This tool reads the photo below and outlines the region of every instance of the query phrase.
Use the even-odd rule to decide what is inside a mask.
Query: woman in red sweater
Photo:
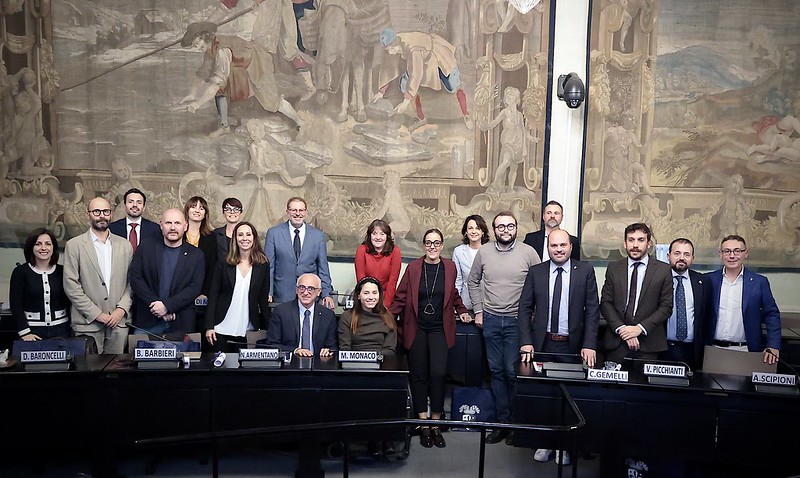
[[[356,280],[359,281],[365,277],[370,276],[378,279],[384,291],[384,305],[390,306],[394,297],[401,267],[401,254],[399,248],[394,243],[390,226],[384,221],[380,219],[374,219],[367,228],[364,240],[357,250],[355,256],[355,262]]]

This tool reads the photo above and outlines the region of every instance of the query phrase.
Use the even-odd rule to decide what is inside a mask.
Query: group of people
[[[457,327],[468,326],[482,329],[497,422],[513,423],[517,364],[534,360],[560,361],[578,355],[591,368],[600,362],[598,350],[600,315],[606,320],[602,351],[605,360],[619,363],[627,359],[684,361],[691,369],[701,365],[704,345],[763,353],[763,362],[775,364],[780,354],[780,315],[766,278],[743,267],[749,252],[744,238],[733,234],[722,239],[719,252],[723,268],[706,274],[693,271],[694,249],[691,240],[679,237],[669,244],[669,265],[647,254],[654,244],[650,228],[644,223],[632,223],[624,231],[625,259],[609,263],[600,293],[593,266],[581,260],[577,238],[562,230],[563,208],[557,201],[548,202],[542,212],[543,228],[518,241],[517,219],[511,211],[500,212],[491,221],[492,242],[487,222],[480,215],[467,216],[462,228],[463,243],[454,249],[452,260],[440,256],[446,243],[442,231],[432,227],[422,237],[425,255],[409,263],[401,279],[401,255],[386,221],[374,219],[355,255],[356,282],[353,307],[336,320],[325,240],[322,231],[305,222],[307,203],[297,196],[287,200],[287,220],[267,230],[264,249],[254,225],[240,220],[244,208],[238,199],[227,198],[221,208],[227,224],[212,231],[208,222],[208,204],[201,196],[188,199],[183,210],[167,209],[157,225],[141,217],[147,198],[139,189],[132,189],[124,195],[126,218],[111,223],[112,206],[103,197],[90,200],[87,212],[91,229],[66,243],[64,266],[58,265],[58,243],[52,231],[34,230],[24,244],[25,263],[15,268],[11,280],[11,309],[23,341],[84,334],[93,338],[100,353],[123,353],[129,323],[136,330],[156,334],[194,332],[196,298],[207,298],[205,337],[215,350],[234,351],[246,343],[247,330],[266,330],[267,343],[300,356],[327,356],[338,350],[373,350],[389,356],[399,349],[407,353],[413,414],[432,423],[419,429],[422,447],[447,446],[436,421],[444,414],[446,368],[449,351],[455,344]],[[487,442],[513,441],[511,433],[499,428],[488,435]],[[554,455],[552,450],[536,450],[535,459],[545,461]],[[565,452],[556,459],[568,464]]]

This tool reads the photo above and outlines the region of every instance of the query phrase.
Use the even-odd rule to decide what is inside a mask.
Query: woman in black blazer
[[[262,247],[255,227],[247,222],[241,222],[234,227],[230,250],[226,258],[219,261],[212,278],[206,315],[206,338],[212,346],[213,351],[238,352],[240,345],[232,342],[245,343],[247,330],[267,329],[270,313],[268,302],[269,286],[269,263]]]
[[[216,267],[218,259],[217,250],[217,244],[214,232],[208,221],[209,209],[207,201],[203,197],[197,196],[192,196],[184,205],[184,213],[186,217],[188,226],[185,236],[186,242],[198,248],[204,253],[206,274],[201,291],[201,297],[207,297],[214,271]]]

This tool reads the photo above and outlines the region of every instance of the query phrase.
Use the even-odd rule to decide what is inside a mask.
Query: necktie
[[[676,338],[680,341],[685,341],[688,333],[688,327],[686,303],[685,289],[684,288],[683,281],[684,277],[680,275],[675,276],[678,281],[675,291],[676,323]]]
[[[313,351],[311,348],[311,331],[310,310],[306,309],[304,313],[301,336],[301,348]]]
[[[131,223],[130,226],[131,228],[129,236],[129,241],[131,244],[134,253],[136,251],[138,244],[138,236],[136,231],[136,227],[139,225],[135,223]]]
[[[299,260],[300,255],[301,251],[301,246],[299,233],[300,233],[299,229],[295,229],[294,232],[293,247],[295,255],[297,260]]]
[[[554,285],[553,295],[551,307],[550,324],[550,332],[554,334],[558,334],[560,305],[562,289],[562,274],[564,270],[561,266],[556,269],[557,273]]]
[[[630,280],[630,285],[627,305],[625,311],[625,321],[626,325],[633,325],[633,319],[636,302],[636,298],[638,282],[638,268],[641,264],[641,262],[633,262],[633,269]]]

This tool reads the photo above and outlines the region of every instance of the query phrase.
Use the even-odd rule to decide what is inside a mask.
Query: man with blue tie
[[[332,290],[325,238],[323,232],[305,222],[307,211],[306,201],[299,197],[292,197],[287,202],[287,221],[272,227],[266,232],[265,251],[270,264],[270,302],[281,303],[292,301],[295,297],[295,283],[302,274],[309,273],[317,275],[321,280],[321,303],[330,309],[334,309],[334,301],[330,294]]]
[[[744,262],[749,256],[745,239],[737,235],[730,235],[723,238],[720,248],[720,257],[723,263],[723,268],[707,274],[712,290],[710,318],[707,330],[706,344],[733,350],[759,352],[763,351],[763,362],[774,365],[778,360],[781,337],[781,323],[780,312],[771,291],[767,278],[744,268]],[[766,341],[762,334],[762,323],[766,329]]]
[[[667,351],[659,353],[659,359],[686,363],[691,369],[695,369],[702,363],[703,345],[702,333],[710,295],[710,290],[708,281],[703,274],[690,269],[694,259],[693,243],[687,238],[677,238],[670,243],[668,257],[672,272],[674,292],[674,302],[673,311],[667,322]]]
[[[302,357],[310,357],[317,355],[324,357],[332,355],[337,348],[337,322],[333,311],[318,304],[317,300],[321,292],[321,282],[319,277],[314,274],[308,273],[300,275],[296,283],[297,300],[284,303],[279,305],[273,310],[272,319],[267,332],[267,345],[276,346],[284,351],[291,351],[295,354]]]

